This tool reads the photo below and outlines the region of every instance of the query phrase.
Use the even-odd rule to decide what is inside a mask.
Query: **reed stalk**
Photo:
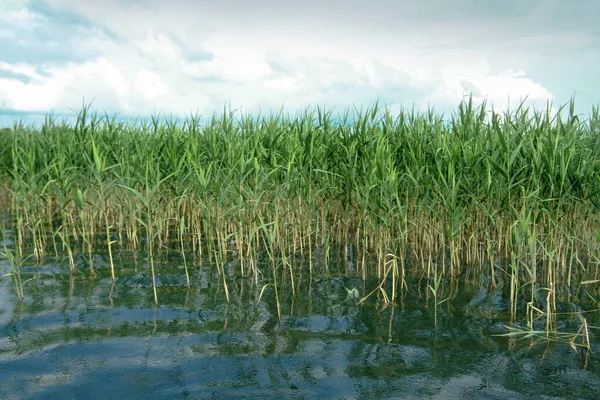
[[[321,107],[309,108],[295,115],[240,115],[228,110],[203,122],[196,114],[180,122],[153,116],[148,123],[118,122],[109,116],[99,117],[84,106],[74,127],[48,118],[41,128],[19,124],[0,133],[0,192],[15,220],[16,240],[15,254],[22,258],[23,247],[33,246],[35,257],[41,262],[51,239],[60,237],[71,271],[75,272],[74,250],[83,242],[92,263],[94,236],[103,232],[113,281],[116,277],[113,253],[117,242],[133,251],[144,249],[149,255],[155,302],[158,302],[154,258],[172,244],[183,257],[187,286],[191,286],[186,253],[198,260],[209,259],[223,280],[225,293],[229,299],[227,263],[235,250],[240,276],[250,276],[257,284],[260,276],[272,276],[269,284],[277,291],[277,279],[288,274],[293,281],[292,294],[297,294],[296,274],[313,276],[318,268],[329,274],[339,248],[355,263],[350,274],[392,280],[391,294],[381,286],[379,293],[395,302],[399,291],[415,290],[405,282],[405,273],[426,274],[437,306],[440,280],[469,274],[475,269],[490,276],[491,287],[505,285],[510,291],[511,312],[515,315],[535,298],[538,284],[549,289],[548,304],[555,310],[559,289],[597,280],[598,231],[600,227],[600,113],[594,108],[587,121],[574,114],[573,102],[554,113],[521,107],[501,113],[467,100],[450,116],[404,110],[393,112],[377,103],[368,109],[349,111],[338,117]],[[272,261],[263,264],[259,256],[266,252]]]

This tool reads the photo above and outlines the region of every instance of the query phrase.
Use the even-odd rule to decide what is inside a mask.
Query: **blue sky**
[[[600,13],[600,0],[373,0],[367,1],[345,0],[222,0],[216,1],[160,0],[1,0],[0,5],[0,125],[10,125],[15,118],[39,123],[51,111],[57,116],[68,116],[93,99],[92,108],[103,112],[142,117],[155,113],[178,116],[219,112],[226,103],[235,109],[266,112],[283,106],[291,112],[314,104],[341,111],[349,107],[372,104],[378,99],[389,106],[426,109],[430,104],[440,111],[454,111],[464,95],[472,94],[476,102],[486,99],[498,109],[516,105],[527,96],[526,103],[542,109],[550,99],[556,107],[575,97],[577,111],[587,116],[594,105],[600,104],[600,78],[596,77],[600,59],[600,25],[594,20]]]

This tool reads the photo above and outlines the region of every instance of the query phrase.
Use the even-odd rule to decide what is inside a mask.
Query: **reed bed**
[[[49,252],[66,253],[74,270],[73,252],[89,252],[89,272],[94,275],[93,246],[100,239],[108,252],[112,279],[120,275],[113,262],[115,247],[148,251],[153,283],[157,272],[153,261],[155,252],[173,245],[183,253],[187,286],[192,285],[188,268],[196,268],[191,259],[208,259],[222,277],[224,291],[228,297],[226,262],[237,258],[236,273],[257,280],[264,276],[277,293],[277,280],[289,275],[294,292],[297,273],[311,274],[316,263],[326,266],[336,253],[356,266],[347,273],[376,274],[382,283],[376,290],[389,303],[408,288],[404,278],[409,271],[419,271],[428,277],[437,308],[444,300],[437,295],[442,277],[459,277],[476,270],[489,274],[492,285],[509,284],[512,312],[516,313],[520,295],[530,302],[540,298],[540,284],[548,311],[555,308],[557,289],[597,284],[600,198],[600,116],[597,107],[585,121],[574,114],[574,102],[564,112],[537,111],[522,107],[502,114],[467,100],[447,119],[431,110],[425,113],[403,110],[395,113],[376,104],[364,111],[348,110],[341,117],[316,106],[295,115],[281,113],[264,117],[227,111],[204,122],[195,114],[182,121],[153,117],[150,122],[126,123],[83,107],[74,126],[48,118],[40,128],[17,124],[0,132],[0,195],[14,219],[17,260],[27,245],[39,261]]]

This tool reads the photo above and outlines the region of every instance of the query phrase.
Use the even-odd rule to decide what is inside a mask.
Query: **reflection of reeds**
[[[398,290],[408,290],[404,278],[407,267],[426,274],[437,305],[444,279],[485,267],[494,287],[500,279],[509,283],[513,318],[523,297],[532,302],[539,284],[548,288],[548,311],[556,310],[556,298],[561,289],[597,279],[598,211],[600,207],[600,113],[595,108],[588,121],[580,121],[571,102],[567,117],[522,108],[503,115],[475,107],[470,99],[446,122],[438,114],[400,111],[397,115],[377,105],[337,121],[322,108],[292,116],[240,116],[230,111],[203,124],[195,114],[181,124],[153,117],[150,123],[128,124],[82,110],[74,127],[48,118],[39,130],[19,124],[0,133],[0,190],[15,221],[17,254],[30,245],[39,261],[44,258],[48,238],[59,238],[73,270],[73,250],[82,242],[91,257],[92,241],[101,231],[108,251],[112,279],[116,277],[114,248],[144,249],[148,250],[155,299],[158,303],[154,253],[174,242],[184,258],[187,280],[189,276],[186,253],[208,258],[219,269],[225,294],[229,298],[226,262],[235,251],[241,275],[258,282],[259,276],[276,290],[282,270],[293,279],[306,268],[312,275],[314,262],[328,264],[333,248],[352,249],[357,274],[375,273],[382,283],[378,289],[385,302],[395,301]],[[259,256],[266,251],[270,257],[269,274],[262,271]],[[372,271],[367,271],[368,261],[375,259]],[[309,261],[295,265],[295,258]],[[391,295],[385,287],[391,280]]]
[[[516,326],[506,326],[508,332],[504,334],[500,334],[495,336],[503,336],[519,340],[530,339],[532,345],[539,343],[549,342],[568,343],[570,346],[586,365],[591,349],[591,345],[588,325],[587,320],[580,313],[576,313],[581,323],[576,333],[561,332],[547,325],[545,330],[535,330],[531,324],[528,328],[523,328]],[[540,309],[535,310],[541,314],[545,314]]]

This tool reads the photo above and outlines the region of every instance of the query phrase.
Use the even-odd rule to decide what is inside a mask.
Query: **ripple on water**
[[[345,301],[347,281],[340,279],[315,281],[310,304],[299,294],[292,311],[279,322],[272,292],[268,291],[257,305],[254,290],[241,290],[241,282],[230,280],[231,302],[226,303],[220,282],[208,283],[208,269],[204,270],[199,287],[187,293],[177,275],[163,272],[159,294],[161,306],[154,308],[148,273],[132,268],[129,276],[120,277],[114,285],[110,279],[100,278],[95,281],[61,279],[47,275],[22,303],[17,303],[4,282],[0,285],[0,299],[8,299],[0,308],[0,398],[20,399],[53,398],[99,398],[192,398],[196,397],[249,398],[356,398],[455,399],[600,398],[597,359],[592,359],[589,371],[580,369],[568,344],[554,345],[547,350],[518,344],[509,349],[507,340],[491,335],[505,332],[498,317],[490,314],[488,305],[498,303],[487,290],[474,290],[463,311],[460,303],[438,309],[438,326],[433,328],[433,312],[419,299],[400,308],[379,310],[372,303],[360,305]],[[291,310],[291,306],[282,299],[282,310]]]

